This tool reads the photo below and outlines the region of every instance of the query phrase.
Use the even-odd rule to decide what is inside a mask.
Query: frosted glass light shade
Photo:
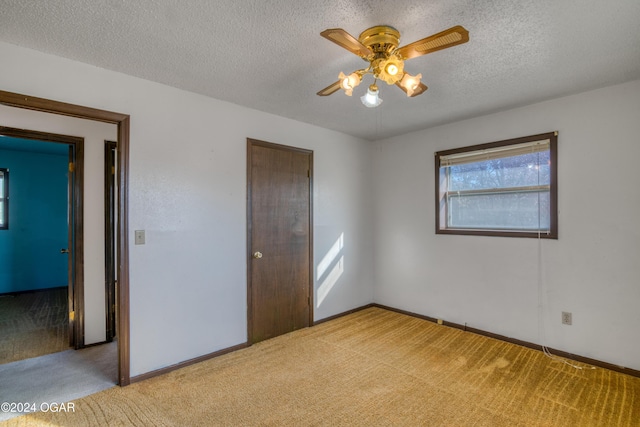
[[[405,73],[400,83],[401,86],[406,89],[406,92],[408,97],[412,96],[416,88],[420,85],[420,81],[422,77],[421,73],[415,76],[411,76],[409,73]]]
[[[361,80],[361,76],[355,72],[351,73],[350,75],[346,75],[342,72],[340,72],[339,76],[340,82],[341,80],[340,87],[344,90],[346,95],[352,96],[353,88],[359,85]]]
[[[373,85],[372,85],[374,89],[370,86],[368,89],[366,94],[360,98],[363,104],[367,107],[371,108],[379,106],[383,101],[379,96],[379,92],[377,88]]]

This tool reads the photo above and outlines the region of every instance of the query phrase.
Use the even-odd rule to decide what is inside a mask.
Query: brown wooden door
[[[312,152],[248,139],[248,333],[249,343],[254,343],[309,326],[312,318],[311,294],[312,286],[311,261],[312,257],[311,204]]]

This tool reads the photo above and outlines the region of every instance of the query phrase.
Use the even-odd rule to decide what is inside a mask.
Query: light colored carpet
[[[29,402],[40,408],[43,403],[57,402],[58,403],[71,401],[115,386],[118,378],[117,365],[117,342],[111,343],[79,350],[69,350],[16,362],[0,365],[0,403],[7,402]],[[20,414],[0,411],[0,421],[14,417]]]
[[[68,304],[66,287],[45,290],[14,295],[6,295],[0,296],[0,365],[16,361],[62,351],[69,349],[68,324]]]
[[[540,352],[377,308],[370,308],[326,323],[262,342],[251,347],[122,388],[116,387],[75,401],[76,413],[40,413],[14,418],[6,423],[10,426],[52,425],[59,426],[123,425],[156,426],[536,426],[637,426],[640,421],[640,379],[603,369],[578,370],[548,358]]]

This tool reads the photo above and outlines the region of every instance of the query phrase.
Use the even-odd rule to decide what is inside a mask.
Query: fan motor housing
[[[389,54],[398,47],[400,35],[399,31],[390,26],[382,25],[384,26],[374,26],[362,32],[357,40],[371,50],[377,56]]]

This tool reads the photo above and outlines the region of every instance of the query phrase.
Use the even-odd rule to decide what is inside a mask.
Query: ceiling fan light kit
[[[322,36],[357,55],[369,63],[368,67],[357,70],[348,75],[340,71],[339,80],[318,92],[318,96],[328,96],[342,88],[347,96],[352,96],[354,88],[359,85],[364,75],[371,74],[374,78],[374,83],[367,88],[367,93],[361,97],[362,103],[368,107],[376,107],[382,103],[376,83],[379,79],[390,85],[396,85],[405,92],[408,97],[414,97],[421,94],[428,89],[421,81],[422,74],[412,75],[404,71],[404,62],[410,59],[460,44],[465,43],[469,40],[468,31],[460,26],[455,26],[439,33],[399,48],[400,32],[391,26],[374,26],[362,32],[357,40],[344,30],[339,28],[326,30],[321,32]]]
[[[411,97],[419,86],[421,78],[422,78],[422,74],[417,74],[416,76],[412,76],[407,73],[405,73],[400,83],[401,87],[405,89],[408,97]]]
[[[344,90],[346,95],[351,96],[354,88],[360,84],[362,78],[363,77],[356,72],[352,73],[348,76],[341,72],[340,71],[339,78],[341,83],[340,84],[341,88]]]
[[[379,97],[379,92],[378,88],[375,84],[371,84],[367,90],[367,93],[363,96],[361,98],[362,103],[367,107],[371,108],[376,107],[384,101]]]

